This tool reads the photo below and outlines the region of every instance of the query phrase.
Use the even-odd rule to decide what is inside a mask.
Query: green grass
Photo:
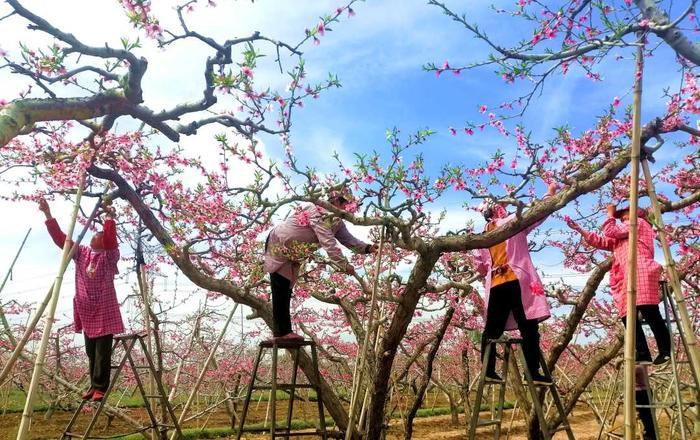
[[[236,429],[217,427],[219,428],[191,429],[187,429],[183,430],[183,440],[209,439],[234,436],[237,432]],[[294,419],[291,424],[292,430],[297,430],[315,428],[315,423],[310,421]],[[120,440],[142,440],[143,436],[139,434],[134,434],[117,438]],[[262,422],[258,423],[245,425],[245,430],[254,430],[263,428],[264,426]],[[335,426],[334,421],[330,418],[326,418],[326,426],[331,427]],[[279,424],[277,429],[284,429]]]
[[[209,439],[235,436],[237,429],[219,427],[217,428],[193,429],[187,429],[183,430],[184,439],[188,440]],[[418,410],[417,415],[418,418],[445,415],[450,415],[450,407],[436,407],[434,408],[423,408]],[[297,430],[315,428],[315,421],[299,420],[296,419],[292,421],[292,430]],[[142,436],[138,434],[128,436],[120,437],[119,440],[143,440]],[[251,429],[253,430],[263,428],[263,422],[244,426],[246,430]],[[512,409],[514,406],[514,402],[506,401],[504,404],[504,409]],[[327,427],[331,427],[335,426],[334,421],[330,418],[326,418],[326,423]],[[489,409],[489,405],[482,405],[481,411]],[[399,418],[398,414],[394,413],[391,418]],[[463,413],[463,408],[459,407],[458,412]]]
[[[23,411],[26,397],[25,393],[19,390],[13,389],[9,394],[7,400],[5,395],[0,395],[0,413],[4,408],[6,413],[18,413]],[[143,407],[143,398],[137,393],[132,396],[125,396],[119,403],[119,407],[136,408]],[[50,408],[50,404],[40,398],[45,396],[39,395],[34,407],[34,411],[45,411]],[[116,404],[118,398],[121,393],[113,393],[107,401],[111,404]],[[77,395],[75,398],[75,406],[79,403]],[[68,402],[64,399],[63,403],[64,405]],[[7,407],[3,407],[7,401]]]
[[[435,416],[448,415],[451,413],[449,407],[436,407],[434,408],[422,408],[417,411],[417,417],[428,417]],[[506,401],[504,403],[504,409],[512,409],[514,406],[514,402]],[[482,404],[479,411],[485,411],[490,409],[490,405]],[[458,413],[463,413],[464,408],[460,406],[456,409]],[[391,414],[391,418],[399,418],[399,415],[395,412]]]

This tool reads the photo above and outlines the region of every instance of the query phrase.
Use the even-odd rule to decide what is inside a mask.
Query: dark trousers
[[[89,370],[91,385],[92,388],[102,391],[106,391],[109,385],[111,369],[111,357],[112,351],[113,335],[111,334],[93,338],[84,335],[86,352],[89,360]]]
[[[482,363],[488,339],[499,339],[504,332],[509,315],[512,311],[522,337],[522,348],[527,366],[531,373],[539,373],[539,359],[540,353],[539,344],[540,338],[537,320],[528,320],[525,314],[521,296],[521,291],[519,281],[515,280],[493,287],[490,291],[485,327],[481,341]],[[496,355],[495,350],[491,350],[487,365],[487,373],[495,373],[495,367]]]
[[[641,408],[639,406],[636,408],[639,419],[642,423],[644,429],[643,436],[643,440],[656,440],[656,433],[655,433],[652,409],[647,407]],[[635,395],[636,404],[639,405],[650,405],[650,390],[636,390]]]
[[[273,334],[275,337],[282,336],[292,332],[290,312],[290,303],[292,294],[291,281],[285,277],[277,273],[271,273],[270,276],[272,296],[273,320]]]
[[[661,315],[660,310],[658,305],[641,305],[636,307],[637,311],[649,325],[656,340],[659,353],[662,354],[670,355],[671,349],[670,333],[664,319]],[[651,360],[651,354],[646,339],[640,319],[636,319],[636,358],[639,360]],[[626,317],[622,317],[622,320],[626,327]]]

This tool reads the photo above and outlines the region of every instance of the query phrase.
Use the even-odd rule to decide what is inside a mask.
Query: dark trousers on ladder
[[[108,388],[110,380],[111,363],[111,359],[113,338],[112,334],[91,338],[84,334],[85,344],[85,348],[89,361],[89,374],[91,387],[104,392]]]
[[[292,293],[291,281],[285,277],[277,273],[271,273],[270,276],[272,296],[273,320],[273,336],[283,336],[292,332],[290,312],[290,305]]]
[[[525,314],[521,296],[521,291],[519,281],[515,280],[490,288],[489,302],[487,310],[485,327],[482,337],[481,343],[482,363],[488,339],[499,339],[505,330],[508,317],[512,311],[521,334],[522,340],[522,348],[527,366],[531,373],[537,373],[539,369],[539,359],[540,353],[539,344],[540,338],[537,320],[528,320]],[[490,353],[487,363],[487,374],[495,373],[496,352],[494,348]]]
[[[643,436],[643,440],[656,440],[652,409],[645,407],[637,407],[637,413],[639,418],[642,423],[644,429]],[[650,405],[650,395],[651,391],[646,389],[642,390],[637,389],[635,393],[636,405],[643,405],[647,406]]]
[[[656,340],[658,349],[660,354],[670,355],[671,347],[670,334],[665,320],[661,315],[658,305],[640,305],[635,308],[650,327]],[[636,334],[635,338],[636,344],[636,356],[637,360],[651,360],[651,356],[650,352],[643,329],[642,324],[638,318],[636,321]],[[626,317],[622,317],[623,324],[626,326]]]

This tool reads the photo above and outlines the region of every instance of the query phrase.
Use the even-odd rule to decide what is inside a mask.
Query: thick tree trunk
[[[373,379],[373,394],[369,412],[369,427],[367,435],[367,440],[379,440],[384,429],[385,406],[387,402],[390,376],[397,349],[413,317],[414,312],[422,293],[422,289],[425,285],[439,256],[437,253],[428,253],[419,255],[407,283],[403,299],[397,308],[396,312],[377,354],[377,373]]]
[[[422,405],[426,390],[430,382],[432,376],[434,359],[439,349],[444,336],[454,313],[454,308],[450,306],[444,317],[441,325],[435,335],[435,337],[427,356],[423,375],[413,403],[407,415],[405,426],[405,440],[410,440],[412,437],[413,422],[418,410]]]

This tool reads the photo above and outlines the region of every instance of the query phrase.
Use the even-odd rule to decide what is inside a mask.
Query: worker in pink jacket
[[[544,221],[543,219],[506,240],[487,249],[479,249],[476,253],[477,271],[484,276],[486,309],[485,326],[481,340],[482,362],[488,340],[500,338],[505,330],[519,329],[522,340],[522,348],[527,366],[535,384],[550,384],[552,379],[540,373],[539,362],[540,351],[539,344],[540,338],[538,323],[550,317],[550,309],[544,293],[544,289],[530,256],[527,235]],[[488,223],[485,230],[490,231],[514,219],[516,214],[508,214],[503,204],[482,204],[481,210]],[[495,370],[495,351],[492,350],[487,361],[485,378],[486,382],[498,382],[502,380]],[[553,195],[556,189],[555,184],[550,184],[546,197]]]
[[[637,275],[636,308],[649,325],[656,339],[659,353],[652,363],[656,365],[665,365],[670,359],[670,334],[659,309],[660,298],[659,289],[659,281],[662,267],[654,258],[654,244],[655,232],[646,218],[648,213],[641,208],[638,212]],[[586,231],[571,219],[567,219],[568,226],[582,235],[586,243],[596,248],[613,252],[613,263],[609,277],[609,282],[614,301],[623,322],[626,323],[627,287],[626,275],[628,259],[629,207],[616,210],[615,205],[609,205],[607,218],[602,225],[603,235]],[[651,363],[651,356],[640,320],[636,320],[636,358],[638,363]],[[619,224],[616,219],[622,220]]]
[[[338,246],[338,241],[346,247],[357,253],[371,253],[377,250],[376,244],[368,244],[354,237],[348,230],[343,220],[322,208],[314,205],[310,205],[292,215],[286,220],[272,229],[266,240],[264,262],[265,270],[270,273],[273,313],[273,335],[279,339],[304,339],[292,331],[290,312],[292,289],[297,280],[299,270],[303,261],[320,247],[324,249],[333,263],[341,270],[351,275],[355,274],[354,269],[347,260]],[[328,200],[337,209],[346,209],[353,200],[351,192],[347,189],[331,191]]]
[[[110,382],[112,345],[114,335],[125,332],[114,284],[114,279],[118,271],[117,265],[120,258],[113,207],[109,206],[102,207],[107,215],[102,232],[96,233],[92,238],[89,246],[79,245],[73,256],[75,264],[75,282],[76,290],[73,300],[74,332],[84,334],[85,348],[89,362],[89,375],[91,386],[83,396],[84,400],[102,401]],[[48,204],[44,199],[39,199],[39,208],[45,215],[47,229],[53,241],[59,248],[63,248],[66,236],[61,230],[55,218],[53,218]]]

